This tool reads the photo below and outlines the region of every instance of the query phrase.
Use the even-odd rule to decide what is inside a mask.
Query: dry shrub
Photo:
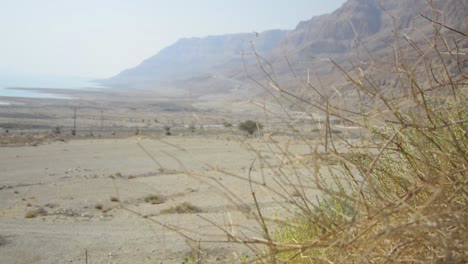
[[[165,199],[161,196],[153,194],[152,194],[144,197],[144,201],[147,203],[156,204],[161,204],[165,202]]]
[[[468,141],[466,137],[468,113],[467,97],[459,94],[460,100],[452,102],[448,108],[428,107],[426,111],[430,112],[433,123],[409,116],[404,117],[409,123],[386,126],[387,133],[378,135],[376,142],[380,153],[370,162],[342,162],[342,169],[346,172],[346,167],[355,166],[362,176],[360,180],[353,182],[358,176],[351,173],[346,173],[349,189],[333,190],[324,190],[327,194],[311,213],[303,213],[291,219],[291,222],[276,228],[274,238],[278,244],[276,259],[303,263],[331,262],[386,263],[400,262],[441,263],[461,263],[466,261],[466,247],[468,217],[467,198],[467,180],[466,173]]]
[[[34,218],[40,216],[46,216],[48,214],[46,210],[42,208],[36,208],[38,209],[30,210],[26,212],[24,217],[27,218]]]
[[[162,210],[161,213],[162,214],[187,214],[200,213],[204,211],[200,208],[188,202],[184,202],[182,203],[170,208]]]
[[[451,39],[444,38],[439,24],[435,24],[436,32],[429,39],[434,43],[418,46],[417,42],[398,46],[394,54],[395,62],[393,74],[385,67],[391,79],[397,80],[397,88],[392,91],[381,88],[372,70],[346,69],[329,60],[346,78],[346,87],[350,96],[354,95],[357,111],[346,111],[346,106],[338,105],[339,101],[320,94],[318,99],[305,100],[303,96],[284,89],[260,66],[269,81],[263,88],[280,92],[276,102],[296,102],[295,107],[322,112],[326,118],[323,139],[310,155],[300,157],[283,149],[284,160],[288,160],[289,174],[282,176],[284,181],[295,188],[289,193],[284,193],[284,197],[293,197],[290,210],[296,213],[284,219],[278,218],[273,221],[262,215],[262,210],[253,191],[253,197],[257,206],[254,215],[260,227],[262,237],[238,237],[234,239],[247,245],[258,245],[253,249],[260,263],[466,263],[468,248],[468,210],[467,201],[468,179],[468,106],[466,66],[462,65],[457,41],[466,43],[466,37],[445,28]],[[347,133],[334,134],[329,116],[359,128],[360,137],[348,137]],[[323,196],[313,201],[306,194],[314,190],[320,190]],[[312,145],[310,141],[291,129],[292,133],[306,145]],[[328,169],[330,177],[326,178],[320,173],[323,168]],[[294,120],[286,120],[288,127],[294,128]],[[300,179],[299,186],[292,183],[293,178]],[[271,170],[287,170],[285,166]],[[446,61],[457,62],[449,65]],[[310,85],[303,86],[311,89]]]
[[[8,244],[8,240],[4,236],[0,235],[0,247]]]
[[[239,141],[254,153],[262,172],[268,170],[274,172],[273,183],[251,178],[254,163],[249,167],[248,176],[252,197],[240,197],[217,181],[236,209],[255,200],[243,213],[258,223],[258,227],[242,226],[235,232],[207,218],[203,218],[225,232],[229,241],[244,244],[255,256],[259,263],[466,263],[468,248],[467,168],[468,164],[468,116],[467,79],[465,61],[460,58],[459,41],[466,43],[466,37],[434,22],[435,36],[428,36],[423,45],[396,35],[393,66],[377,64],[384,60],[368,58],[369,69],[362,69],[360,62],[345,68],[329,58],[328,62],[339,70],[346,81],[339,92],[350,101],[347,106],[323,88],[319,91],[311,84],[298,81],[307,91],[298,92],[284,89],[265,68],[272,66],[257,54],[258,65],[267,82],[256,80],[280,106],[282,113],[276,113],[265,104],[257,103],[269,117],[282,120],[295,141],[310,147],[311,154],[300,155],[272,140],[268,141],[271,157],[280,157],[277,165],[273,163],[246,141]],[[293,111],[300,111],[312,117],[319,112],[323,118],[323,128],[313,130],[313,138],[304,136],[296,126],[304,120],[295,120],[288,114]],[[275,200],[290,214],[267,217],[254,189],[260,186],[264,190],[269,190],[276,195]],[[177,213],[198,213],[201,209],[188,203],[184,203],[160,212],[164,214]],[[394,90],[380,85],[383,71],[394,85]],[[171,226],[162,225],[188,238],[184,233]],[[336,130],[336,124],[345,124],[345,129]],[[309,194],[318,191],[322,195],[310,198]],[[228,176],[243,177],[229,172],[221,172]],[[451,38],[443,38],[442,27]],[[347,127],[353,127],[353,131],[348,131]],[[296,107],[291,109],[284,105]]]

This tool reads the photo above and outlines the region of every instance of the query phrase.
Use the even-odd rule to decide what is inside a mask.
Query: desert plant
[[[246,132],[250,135],[251,135],[255,132],[260,130],[263,126],[258,122],[256,122],[251,120],[247,120],[245,121],[240,123],[239,125],[239,129]]]
[[[31,210],[26,212],[24,217],[27,218],[34,218],[40,216],[44,216],[48,214],[46,210],[42,208],[36,208],[38,209]]]
[[[195,124],[192,123],[188,126],[188,130],[192,133],[194,133],[196,129],[196,128]]]
[[[223,124],[224,127],[227,128],[231,128],[233,126],[232,123],[230,123],[226,121],[224,121]]]
[[[273,237],[264,231],[265,250],[259,253],[261,261],[296,263],[387,263],[407,262],[432,263],[460,263],[466,261],[464,244],[468,212],[466,189],[468,146],[467,126],[468,122],[467,78],[458,68],[458,75],[441,69],[457,68],[446,64],[437,45],[420,47],[413,43],[419,50],[426,50],[422,59],[406,60],[403,73],[406,79],[400,79],[401,90],[414,95],[389,93],[378,86],[371,70],[357,76],[330,60],[347,78],[348,82],[360,95],[358,103],[361,113],[344,114],[342,109],[329,99],[317,104],[302,99],[301,103],[318,108],[327,116],[333,116],[347,122],[353,122],[366,136],[354,141],[332,132],[330,121],[325,122],[327,133],[322,143],[334,160],[329,179],[321,177],[322,164],[305,162],[292,153],[285,152],[294,168],[293,176],[301,179],[302,184],[298,189],[310,189],[304,186],[305,182],[322,192],[324,196],[312,202],[304,191],[295,204],[297,215],[287,219],[275,228]],[[303,98],[288,91],[275,84],[273,88],[282,91],[283,100],[299,100]],[[432,80],[419,79],[413,69],[425,69]],[[268,221],[258,212],[260,226],[268,231]],[[339,152],[335,146],[340,144],[348,146],[348,152]],[[300,170],[310,170],[312,177],[308,179],[300,174]],[[367,146],[367,150],[362,151],[362,146]],[[434,66],[436,60],[440,67]],[[457,61],[457,54],[452,61]],[[373,107],[368,107],[371,100]],[[306,139],[301,140],[309,145]]]
[[[310,149],[310,153],[297,153],[270,140],[261,151],[246,140],[240,140],[256,157],[247,172],[247,179],[229,172],[225,174],[246,180],[251,194],[247,202],[223,185],[224,194],[237,206],[253,201],[254,205],[242,212],[258,222],[257,228],[245,227],[247,233],[255,229],[255,235],[237,235],[221,225],[214,224],[227,234],[228,240],[243,244],[253,252],[260,263],[466,263],[466,227],[468,223],[467,189],[468,139],[468,114],[467,77],[462,63],[447,65],[448,57],[454,62],[461,62],[456,33],[449,31],[454,41],[449,41],[442,36],[439,22],[434,22],[435,34],[424,41],[434,41],[428,45],[413,42],[406,36],[396,40],[394,55],[395,66],[378,68],[380,59],[372,62],[368,70],[360,68],[359,63],[345,68],[331,59],[324,59],[342,73],[345,82],[339,92],[352,99],[352,109],[327,93],[328,87],[319,90],[309,82],[305,83],[298,79],[298,83],[307,90],[298,92],[281,87],[263,66],[266,61],[257,54],[258,65],[268,82],[255,81],[280,103],[286,103],[312,116],[318,112],[323,117],[324,135],[316,140],[303,136],[294,126],[299,123],[288,114],[288,107],[282,106],[283,113],[278,113],[276,117],[284,122],[293,139]],[[255,190],[256,186],[274,193],[280,206],[286,210],[285,215],[266,216]],[[201,212],[201,209],[188,202],[161,211],[161,213],[174,213]],[[396,75],[389,78],[396,83],[394,89],[384,89],[378,81],[382,72]],[[252,134],[262,126],[256,122],[249,120],[238,125],[240,129]],[[257,167],[262,175],[268,170],[273,176],[271,182],[259,181],[250,176]],[[261,152],[268,148],[278,160],[277,164],[269,162]],[[349,124],[353,126],[351,132],[332,129],[335,124]],[[258,159],[260,166],[253,166]],[[267,106],[260,105],[267,112]],[[314,197],[314,191],[321,194]],[[406,46],[400,41],[408,41]]]
[[[323,114],[325,135],[316,142],[302,136],[294,127],[296,120],[282,118],[295,139],[311,149],[312,155],[300,155],[276,144],[281,154],[281,164],[268,167],[277,174],[274,179],[282,191],[275,194],[289,202],[287,209],[292,215],[272,219],[265,216],[254,189],[255,184],[274,191],[272,186],[250,179],[253,163],[249,171],[249,182],[256,209],[249,212],[258,223],[259,235],[250,237],[237,236],[233,239],[248,246],[255,244],[257,248],[252,249],[261,263],[466,263],[466,227],[468,223],[467,187],[468,141],[468,114],[467,77],[459,56],[459,43],[466,40],[466,35],[432,20],[436,30],[430,44],[416,43],[405,38],[396,40],[394,73],[383,67],[378,69],[345,68],[331,59],[326,60],[345,76],[344,90],[338,91],[354,98],[355,112],[340,104],[340,100],[326,94],[326,89],[320,91],[309,83],[297,82],[310,91],[297,93],[281,87],[263,66],[265,60],[258,55],[258,65],[268,81],[263,87],[278,102],[288,102],[312,116],[312,110]],[[395,75],[386,77],[396,81],[395,90],[383,89],[378,82],[380,71]],[[351,124],[360,132],[356,137],[332,128],[337,124]],[[250,120],[240,124],[238,128],[252,134],[262,126]],[[259,155],[257,149],[244,142],[263,164],[270,164]],[[442,26],[451,37],[449,42],[441,33]],[[308,194],[318,190],[322,194],[314,199]],[[225,194],[236,201],[240,200],[229,192]],[[229,230],[223,229],[230,239],[233,235]],[[318,157],[329,161],[319,163]],[[303,94],[312,94],[310,98],[304,98]],[[448,61],[459,62],[448,65]],[[406,46],[401,41],[410,42]]]
[[[161,213],[162,214],[184,214],[199,213],[203,212],[203,210],[197,206],[194,205],[188,202],[184,202],[182,203],[170,208],[162,210]]]
[[[171,127],[169,126],[164,126],[165,134],[166,135],[171,135],[171,131],[170,133]]]
[[[62,131],[60,126],[57,126],[51,131],[55,134],[61,134]]]
[[[159,204],[164,203],[165,199],[158,195],[152,194],[144,197],[144,201],[147,203],[155,204]]]
[[[8,244],[8,241],[5,236],[0,235],[0,247],[5,245]]]

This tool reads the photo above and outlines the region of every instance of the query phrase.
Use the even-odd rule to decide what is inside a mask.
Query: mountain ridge
[[[255,43],[256,48],[263,53],[268,53],[273,49],[286,32],[283,30],[271,30],[262,33],[258,38],[252,33],[240,33],[236,34],[207,36],[202,38],[197,37],[180,39],[173,44],[163,49],[155,55],[147,59],[137,66],[123,71],[119,74],[104,83],[112,85],[121,83],[130,82],[138,83],[141,85],[146,86],[145,82],[151,81],[164,83],[168,78],[177,80],[182,77],[190,78],[223,70],[229,69],[230,65],[237,64],[237,66],[242,63],[242,53],[246,48],[250,42]]]
[[[468,29],[467,14],[467,4],[456,0],[434,1],[434,7],[428,6],[426,0],[390,1],[364,0],[349,0],[333,12],[302,21],[292,30],[271,30],[259,33],[245,33],[211,36],[200,38],[184,38],[165,48],[136,67],[122,71],[121,73],[103,82],[107,86],[123,88],[134,88],[151,89],[163,94],[170,94],[174,90],[185,90],[190,89],[190,93],[202,96],[211,93],[225,93],[237,89],[248,89],[254,97],[260,91],[252,87],[250,78],[261,79],[264,74],[272,74],[290,84],[292,84],[291,69],[303,73],[310,68],[314,70],[313,75],[323,76],[334,74],[331,65],[315,64],[317,58],[332,58],[341,64],[347,65],[356,53],[362,50],[375,54],[387,54],[395,39],[395,33],[411,37],[416,41],[423,41],[426,33],[433,31],[433,24],[419,14],[429,17],[436,13],[437,19],[454,28],[464,30]],[[261,64],[268,64],[264,70],[258,70]],[[270,63],[275,65],[276,70],[272,69]],[[288,61],[283,60],[287,57]]]

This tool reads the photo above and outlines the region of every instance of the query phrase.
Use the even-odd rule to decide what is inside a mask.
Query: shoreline
[[[36,87],[32,88],[28,87],[6,87],[4,88],[0,88],[0,97],[2,100],[6,100],[6,98],[17,98],[40,99],[66,99],[64,100],[77,99],[71,96],[74,95],[76,96],[88,92],[93,91],[97,92],[103,89],[107,89],[107,87],[98,88],[93,87],[73,88],[42,88]],[[11,95],[9,95],[9,90],[10,92]],[[4,92],[1,91],[6,91],[6,93]]]

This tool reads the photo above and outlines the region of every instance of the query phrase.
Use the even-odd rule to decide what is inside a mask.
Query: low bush
[[[24,217],[27,218],[34,218],[40,216],[46,216],[48,214],[46,210],[42,208],[36,208],[38,209],[31,210],[26,212]]]
[[[144,201],[147,203],[156,204],[161,204],[165,202],[165,199],[158,195],[152,194],[144,197]]]
[[[263,128],[262,124],[259,123],[251,120],[247,120],[245,121],[240,123],[239,125],[239,129],[246,132],[250,135],[251,135],[255,132],[261,130],[259,129]]]
[[[184,202],[182,203],[170,208],[162,210],[161,213],[162,214],[185,214],[200,213],[204,211],[200,208],[188,202]]]

